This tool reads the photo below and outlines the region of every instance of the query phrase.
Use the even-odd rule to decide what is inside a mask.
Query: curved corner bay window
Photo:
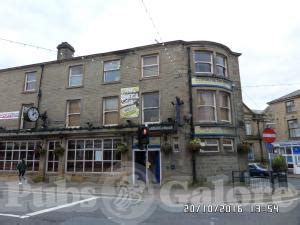
[[[41,145],[41,141],[2,141],[4,142],[0,142],[0,170],[6,170],[15,171],[18,163],[23,159],[24,159],[27,165],[27,171],[39,171],[39,155],[35,153],[35,149],[37,145]]]
[[[102,139],[84,139],[68,140],[66,172],[93,172],[97,173],[108,172],[118,172],[121,167],[121,153],[117,151],[117,144],[122,142],[120,138],[106,138]]]
[[[221,121],[230,122],[231,120],[231,116],[230,99],[230,95],[226,92],[221,92],[223,91],[219,92],[219,99],[220,115],[220,119]]]
[[[202,90],[197,92],[197,116],[197,120],[203,122],[209,122],[216,121],[216,107],[215,92],[213,91],[202,91]]]
[[[226,61],[226,57],[222,55],[218,54],[216,56],[216,74],[220,76],[225,76],[223,77],[227,76],[227,70]]]
[[[198,73],[212,73],[212,54],[211,52],[201,51],[195,51],[194,54],[195,72]]]

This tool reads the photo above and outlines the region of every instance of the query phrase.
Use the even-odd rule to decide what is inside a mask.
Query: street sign
[[[275,141],[276,139],[276,133],[273,129],[269,128],[265,128],[262,135],[263,139],[263,141],[267,143],[271,143]]]

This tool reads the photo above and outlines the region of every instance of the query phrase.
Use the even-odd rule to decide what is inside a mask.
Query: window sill
[[[158,75],[156,76],[142,77],[141,76],[140,81],[145,80],[158,79],[160,79],[160,76]]]
[[[106,85],[117,84],[121,83],[121,80],[117,81],[109,82],[102,82],[103,85]]]
[[[76,129],[80,128],[80,126],[66,126],[66,129]]]
[[[83,88],[85,86],[81,85],[79,86],[70,86],[66,87],[66,89],[70,89]]]
[[[103,124],[104,127],[115,127],[119,125],[120,124]]]
[[[23,91],[22,94],[30,94],[37,93],[37,90],[33,90],[29,91]]]
[[[232,80],[228,77],[230,76],[224,76],[218,75],[211,73],[199,73],[195,72],[194,75],[196,77],[210,77],[223,79],[229,81],[230,81]]]
[[[297,112],[295,109],[294,111],[288,112],[285,113],[287,114],[296,114]]]

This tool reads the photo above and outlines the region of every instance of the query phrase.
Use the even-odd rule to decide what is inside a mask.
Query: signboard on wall
[[[120,103],[120,117],[123,118],[135,118],[139,116],[139,87],[131,87],[127,88],[121,88]]]
[[[232,90],[232,86],[231,82],[230,82],[226,80],[214,78],[208,77],[193,77],[192,80],[192,86],[196,86],[211,87],[217,87],[224,88],[230,90]]]
[[[19,117],[20,112],[19,111],[16,111],[12,112],[0,112],[0,120],[5,120],[18,119]]]
[[[237,136],[235,130],[232,128],[214,127],[205,127],[195,126],[195,134],[198,135],[203,135],[211,136],[209,135],[216,136],[224,136],[228,135],[229,136]]]

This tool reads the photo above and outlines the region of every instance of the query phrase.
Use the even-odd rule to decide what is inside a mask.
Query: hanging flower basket
[[[58,146],[54,149],[54,154],[58,156],[60,156],[64,155],[65,149],[61,146],[60,145]]]
[[[44,156],[47,152],[48,151],[41,146],[42,145],[37,145],[35,149],[35,154],[42,156]]]
[[[200,140],[198,139],[191,139],[189,143],[187,145],[187,149],[192,152],[199,151],[201,147],[200,142]]]
[[[250,150],[250,146],[248,144],[244,143],[239,143],[241,144],[238,144],[237,148],[237,152],[240,153],[248,153]]]
[[[122,143],[121,143],[117,145],[117,151],[121,153],[126,153],[128,150],[128,146]]]
[[[164,144],[161,146],[161,151],[165,153],[166,154],[170,154],[172,151],[172,146],[168,143]]]

